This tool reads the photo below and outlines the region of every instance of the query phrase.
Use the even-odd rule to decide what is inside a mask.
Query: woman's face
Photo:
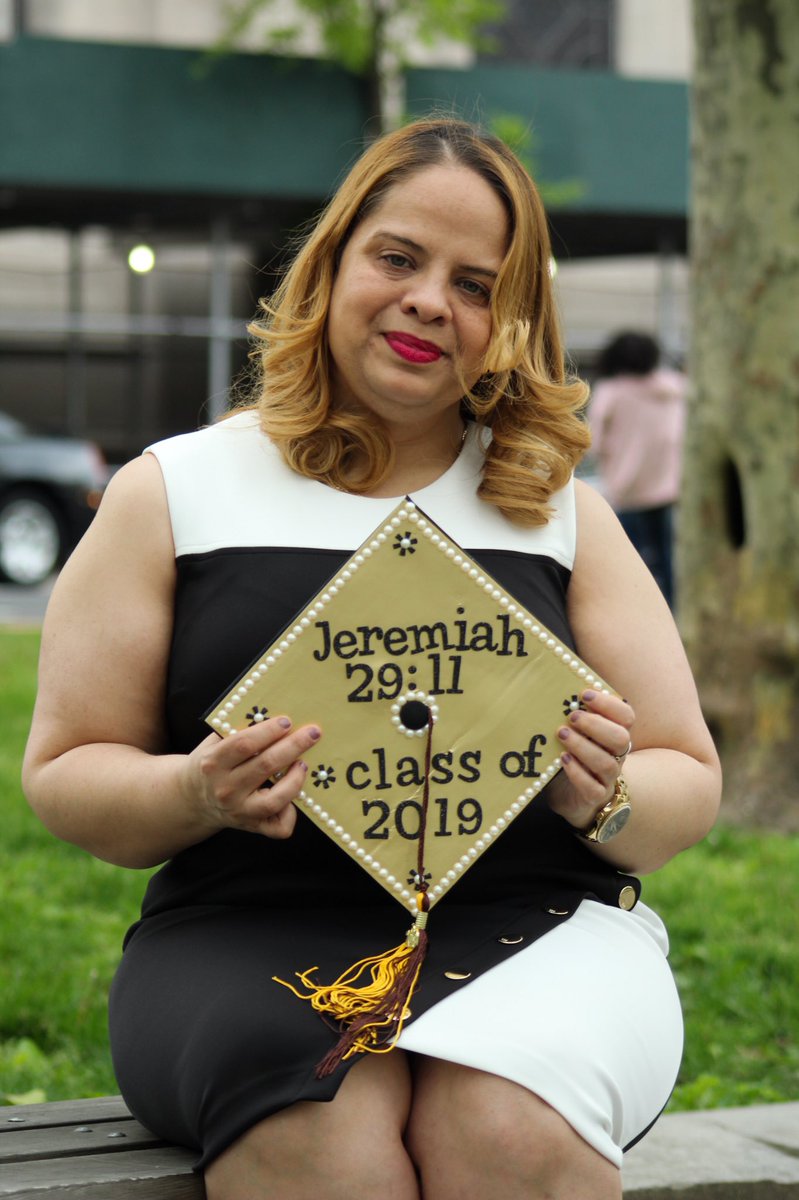
[[[333,399],[337,407],[363,407],[378,414],[390,424],[434,421],[457,405],[463,393],[461,377],[471,386],[480,378],[482,359],[491,335],[490,295],[507,248],[509,227],[503,203],[487,182],[469,168],[452,165],[429,166],[393,186],[356,228],[344,250],[332,292],[328,321]]]

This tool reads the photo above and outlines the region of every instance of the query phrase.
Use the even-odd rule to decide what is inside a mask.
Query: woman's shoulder
[[[146,454],[129,461],[115,471],[108,483],[94,524],[99,524],[98,518],[129,521],[138,520],[147,523],[155,516],[162,516],[164,512],[164,489],[162,476],[153,460]]]
[[[573,483],[576,531],[579,542],[590,541],[598,538],[602,541],[619,535],[624,536],[617,517],[611,505],[597,488],[583,478],[574,478]]]
[[[576,526],[577,531],[575,560],[571,588],[574,597],[581,597],[588,607],[605,605],[610,611],[618,601],[623,609],[637,602],[636,597],[652,594],[660,606],[664,601],[648,569],[631,543],[611,505],[597,490],[583,480],[576,480],[575,487]]]
[[[574,491],[575,503],[579,511],[585,506],[591,511],[595,509],[600,510],[604,508],[611,509],[598,489],[586,479],[576,476],[572,480]]]
[[[230,546],[232,536],[241,537],[244,532],[242,525],[258,523],[258,531],[250,531],[249,540],[262,541],[264,536],[264,513],[270,514],[281,507],[290,486],[292,473],[269,438],[263,433],[257,412],[246,410],[198,430],[174,436],[148,446],[142,458],[158,460],[168,501],[173,535],[178,555]]]
[[[237,459],[240,454],[248,448],[263,451],[270,448],[271,444],[261,428],[258,413],[250,408],[235,412],[219,421],[194,430],[176,434],[153,443],[145,448],[145,454],[151,454],[165,467],[178,466],[185,462],[197,463],[205,458],[213,458],[220,462],[227,458]]]

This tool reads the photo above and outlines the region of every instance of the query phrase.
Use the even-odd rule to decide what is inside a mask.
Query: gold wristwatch
[[[586,831],[578,831],[581,837],[588,841],[600,844],[605,844],[617,835],[624,828],[632,812],[628,786],[621,775],[616,780],[614,793],[608,802],[599,810],[591,826]]]

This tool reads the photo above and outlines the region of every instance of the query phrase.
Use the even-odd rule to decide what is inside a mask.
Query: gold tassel
[[[338,1043],[317,1066],[317,1077],[322,1078],[332,1073],[341,1062],[361,1052],[385,1053],[393,1048],[410,1013],[408,1003],[417,983],[427,948],[428,901],[424,892],[417,894],[418,913],[402,944],[381,955],[364,958],[343,972],[331,985],[318,985],[309,977],[319,968],[315,967],[296,975],[308,992],[303,993],[294,985],[276,977],[275,981],[287,987],[300,999],[309,1000],[316,1011],[332,1017],[344,1027]]]
[[[415,872],[417,915],[402,944],[381,955],[364,958],[346,970],[330,985],[319,985],[310,978],[316,967],[296,975],[307,990],[305,994],[292,984],[275,977],[275,981],[289,988],[298,998],[310,1001],[316,1011],[337,1021],[341,1032],[338,1042],[316,1067],[316,1076],[321,1079],[331,1074],[342,1062],[359,1053],[385,1053],[393,1049],[410,1014],[408,1003],[415,989],[427,950],[427,922],[430,904],[428,899],[424,854],[429,792],[433,720],[432,714],[427,707],[424,714],[427,727],[424,786],[416,872]]]

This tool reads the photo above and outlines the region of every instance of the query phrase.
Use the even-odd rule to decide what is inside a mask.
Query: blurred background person
[[[648,334],[633,331],[616,334],[601,352],[588,412],[596,461],[604,494],[617,513],[625,531],[654,576],[670,606],[674,603],[672,556],[674,512],[680,489],[687,381],[680,371],[660,365],[659,344]]]

